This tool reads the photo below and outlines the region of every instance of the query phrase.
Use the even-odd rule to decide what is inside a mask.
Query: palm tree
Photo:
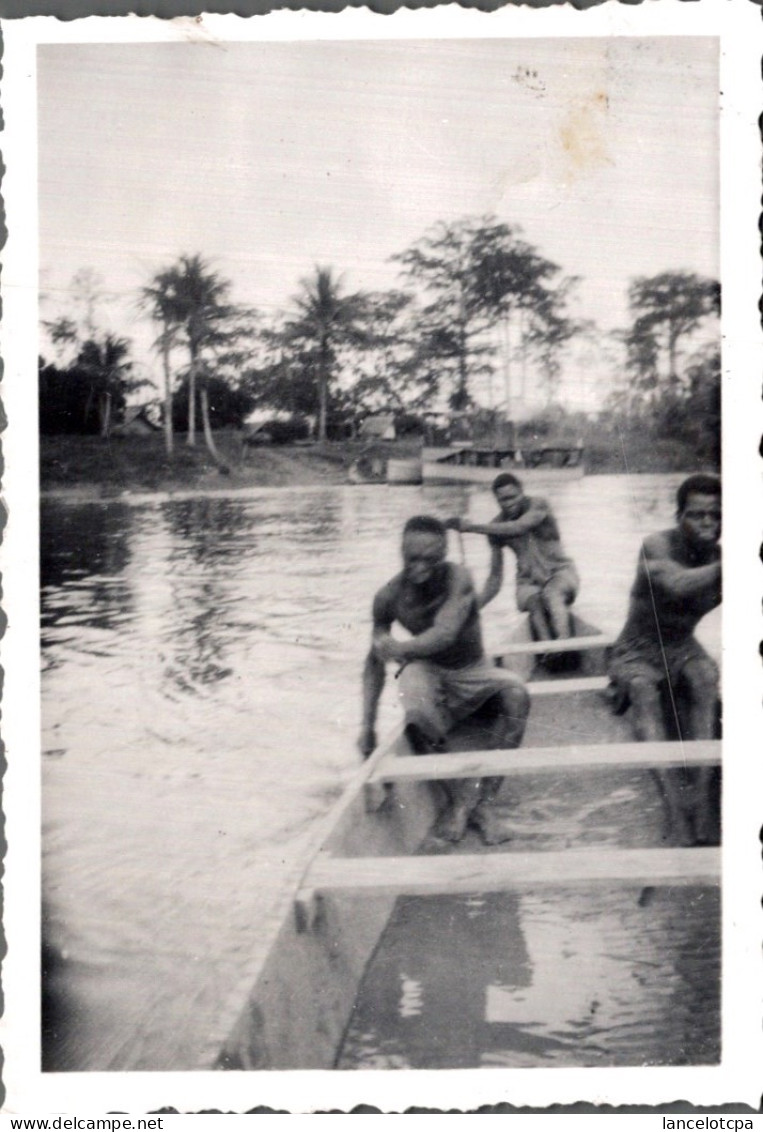
[[[198,384],[204,437],[208,448],[215,461],[221,463],[211,432],[203,351],[229,343],[232,332],[226,325],[237,312],[227,301],[230,284],[211,269],[199,254],[191,256],[184,255],[173,265],[154,276],[153,285],[144,292],[163,325],[165,360],[176,333],[182,330],[189,354],[189,404],[187,444],[194,447],[196,430],[196,392]]]
[[[318,389],[318,437],[321,442],[326,441],[330,382],[334,374],[337,347],[345,343],[362,344],[367,337],[363,322],[366,311],[366,299],[362,293],[342,294],[342,279],[335,275],[331,267],[315,266],[313,276],[301,280],[301,289],[294,301],[299,316],[286,327],[287,338],[303,343],[315,351]]]
[[[68,347],[76,346],[80,339],[76,322],[68,316],[61,316],[55,319],[47,321],[43,320],[42,324],[48,333],[57,355],[58,361],[62,361],[62,356]]]
[[[209,450],[219,460],[213,441],[209,419],[207,390],[203,380],[203,373],[200,368],[202,348],[219,340],[219,330],[221,322],[230,316],[231,310],[224,302],[229,292],[229,283],[213,272],[199,255],[181,257],[181,271],[178,277],[177,297],[185,330],[189,353],[189,415],[188,444],[192,446],[195,442],[195,398],[196,384],[200,381],[200,401],[204,434]]]
[[[180,324],[175,306],[175,293],[174,280],[171,270],[157,272],[150,285],[142,288],[140,295],[140,305],[161,328],[155,343],[161,353],[164,382],[164,420],[165,444],[167,455],[171,457],[173,449],[172,393],[170,354],[172,348],[177,342],[180,329]]]
[[[130,344],[127,340],[108,333],[101,342],[92,338],[84,342],[76,358],[76,364],[90,379],[90,388],[85,409],[85,418],[89,415],[93,400],[97,398],[100,436],[108,436],[110,428],[113,402],[114,398],[124,398],[124,392],[142,383],[129,381],[132,363],[128,358]]]

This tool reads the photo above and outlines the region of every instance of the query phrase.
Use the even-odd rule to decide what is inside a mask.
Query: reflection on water
[[[490,494],[465,488],[370,487],[268,490],[238,495],[80,505],[45,502],[42,510],[43,778],[43,842],[47,940],[73,1025],[61,1026],[45,1057],[48,1069],[194,1068],[211,1051],[224,1004],[241,981],[261,922],[311,830],[358,762],[354,744],[359,721],[359,684],[374,591],[398,569],[398,537],[403,520],[415,512],[492,514]],[[616,629],[624,613],[640,536],[671,521],[676,477],[595,477],[554,488],[554,501],[568,550],[578,562],[583,580],[580,605],[603,628]],[[487,646],[497,648],[515,619],[510,562],[505,588],[485,616]],[[465,560],[481,581],[489,563],[485,539],[464,537]],[[397,718],[394,696],[388,691],[382,708],[382,728]]]
[[[698,888],[660,889],[649,901],[639,900],[639,890],[590,891],[565,888],[516,896],[502,893],[465,897],[401,898],[372,962],[343,1047],[339,1068],[435,1068],[707,1064],[719,1061],[719,900],[717,892]],[[444,957],[459,956],[458,979]]]

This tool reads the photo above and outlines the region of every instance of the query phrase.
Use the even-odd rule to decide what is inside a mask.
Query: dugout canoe
[[[268,921],[256,926],[256,945],[245,982],[233,996],[201,1067],[233,1070],[328,1069],[336,1065],[366,967],[379,944],[398,897],[419,894],[506,891],[565,884],[643,886],[716,884],[720,873],[719,849],[711,848],[570,848],[563,852],[517,850],[516,844],[486,848],[461,843],[448,852],[426,853],[426,844],[441,805],[440,780],[500,775],[516,786],[524,775],[576,775],[581,772],[719,765],[720,743],[633,743],[627,722],[613,713],[606,696],[605,651],[610,639],[579,619],[573,641],[533,643],[525,626],[498,661],[527,679],[533,705],[524,742],[519,750],[484,750],[485,722],[477,719],[450,735],[454,750],[444,755],[414,756],[400,727],[361,766],[320,827],[309,850]],[[546,660],[541,670],[536,663],[540,653],[558,658],[557,670]]]
[[[547,445],[521,448],[484,448],[472,446],[424,447],[422,451],[422,480],[428,485],[479,484],[489,486],[501,471],[515,472],[527,486],[544,486],[581,478],[584,474],[584,448],[579,445]]]
[[[348,470],[348,481],[355,485],[378,484],[403,485],[417,485],[422,483],[422,463],[420,458],[389,458],[377,456],[372,457],[364,456],[355,460]]]

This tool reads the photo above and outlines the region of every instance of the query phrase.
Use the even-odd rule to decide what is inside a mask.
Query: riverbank
[[[162,434],[104,438],[92,436],[41,436],[40,441],[40,489],[47,494],[116,496],[126,492],[154,492],[201,491],[225,488],[284,487],[306,485],[334,485],[347,483],[349,466],[368,445],[361,441],[332,442],[325,445],[313,444],[243,446],[240,432],[223,430],[214,435],[223,465],[218,467],[200,436],[195,447],[189,449],[184,436],[177,437],[172,458],[167,457]],[[397,442],[384,448],[390,451],[417,451],[416,442]]]
[[[243,446],[240,432],[223,430],[214,435],[224,466],[217,466],[199,437],[194,448],[187,447],[184,436],[178,437],[172,459],[167,458],[162,434],[102,439],[94,436],[41,436],[40,441],[40,484],[43,494],[80,498],[115,497],[125,493],[199,491],[246,488],[336,485],[348,483],[348,471],[359,455],[403,458],[417,455],[421,444],[416,438],[388,441],[346,440],[317,444]],[[586,443],[586,474],[689,472],[707,467],[686,444],[624,434],[616,436],[592,436]]]

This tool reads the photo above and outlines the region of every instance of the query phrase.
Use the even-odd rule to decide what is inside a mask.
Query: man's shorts
[[[617,710],[624,711],[628,704],[628,687],[636,679],[658,686],[678,687],[684,669],[689,662],[699,662],[705,670],[708,677],[717,684],[719,680],[719,668],[694,636],[690,636],[680,642],[660,644],[658,640],[648,639],[616,642],[612,649],[608,665],[608,675],[616,687]]]
[[[579,578],[575,568],[571,563],[556,571],[544,585],[520,578],[517,580],[516,591],[517,609],[522,612],[528,612],[534,599],[551,589],[560,595],[568,606],[574,602],[579,588]]]
[[[398,695],[405,714],[414,713],[423,715],[443,739],[454,725],[469,716],[494,695],[508,688],[518,689],[524,688],[523,682],[515,674],[493,665],[486,660],[463,668],[446,668],[428,660],[416,660],[408,663],[400,674]]]

